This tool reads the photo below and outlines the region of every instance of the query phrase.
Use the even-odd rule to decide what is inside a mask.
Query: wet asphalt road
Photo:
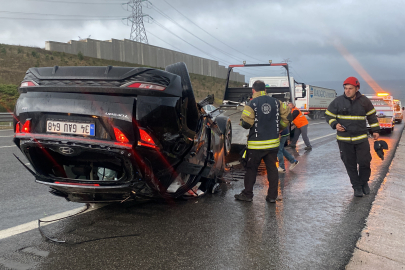
[[[46,233],[54,237],[67,240],[68,244],[56,244],[45,240],[36,229],[31,231],[0,240],[0,269],[93,269],[343,269],[349,260],[379,186],[384,179],[404,124],[397,125],[393,134],[380,136],[391,146],[383,162],[373,153],[371,184],[371,195],[361,198],[354,198],[349,180],[339,156],[337,144],[332,130],[323,120],[310,121],[309,139],[322,138],[312,141],[313,150],[304,152],[302,144],[293,153],[301,163],[293,170],[280,175],[280,201],[272,205],[265,201],[267,181],[263,172],[257,178],[254,201],[250,203],[235,201],[233,196],[243,188],[243,180],[223,183],[221,193],[190,200],[180,200],[164,202],[134,202],[112,205],[43,227]],[[3,186],[0,192],[1,213],[0,230],[82,206],[79,204],[69,203],[48,193],[45,186],[33,183],[33,178],[10,154],[18,152],[16,147],[0,148],[0,178]],[[6,136],[12,132],[0,131],[0,146],[13,145]],[[241,168],[233,168],[226,176],[237,175]]]

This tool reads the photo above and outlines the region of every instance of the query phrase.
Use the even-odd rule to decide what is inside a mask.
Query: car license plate
[[[61,121],[47,120],[47,132],[56,133],[70,134],[81,135],[95,136],[95,124],[89,123],[69,122]]]

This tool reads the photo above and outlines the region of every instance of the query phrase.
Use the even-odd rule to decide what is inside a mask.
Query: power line
[[[224,51],[205,41],[194,34],[182,26],[167,15],[166,14],[151,3],[153,9],[154,9],[163,16],[172,22],[185,31],[207,45],[212,47],[222,53],[239,61],[243,61],[243,59],[239,59]]]
[[[160,38],[149,31],[146,31],[147,33],[153,36],[158,39],[174,48],[179,51],[183,53],[184,53],[184,52],[173,45]]]
[[[263,60],[259,60],[255,58],[245,54],[234,48],[228,45],[217,38],[202,28],[187,17],[174,7],[165,0],[163,0],[163,1],[175,10],[190,22],[196,26],[210,36],[221,43],[234,50],[237,52],[246,56],[257,61],[261,62]]]
[[[99,19],[95,18],[91,19],[81,18],[70,18],[72,19],[66,18],[67,19],[61,18],[25,18],[7,17],[0,17],[0,19],[4,19],[23,20],[51,20],[56,21],[54,20],[71,21],[105,21],[122,20],[122,18],[118,19]]]
[[[42,2],[55,3],[59,3],[66,4],[64,3],[73,4],[113,4],[115,5],[119,3],[122,3],[122,1],[118,1],[114,3],[113,1],[105,2],[83,2],[75,1],[77,2],[66,1],[62,1],[44,0],[24,0],[22,1],[35,2]]]
[[[121,16],[98,16],[80,15],[73,15],[55,14],[50,14],[36,13],[18,12],[4,11],[0,11],[0,13],[20,14],[31,15],[49,16],[56,16],[61,17],[59,16],[66,17],[86,17],[107,18],[124,18]]]

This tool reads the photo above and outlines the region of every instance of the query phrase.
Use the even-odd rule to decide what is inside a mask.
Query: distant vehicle
[[[48,186],[52,194],[74,202],[120,202],[145,197],[177,198],[184,195],[199,196],[207,192],[212,192],[218,185],[217,181],[225,169],[225,157],[230,151],[232,131],[230,118],[220,115],[214,119],[203,111],[202,107],[213,102],[213,96],[197,103],[193,91],[187,68],[184,63],[175,63],[164,70],[141,67],[51,67],[29,68],[19,89],[20,96],[15,107],[14,118],[14,142],[30,163],[30,168],[19,160],[25,168],[35,176],[36,182]]]
[[[379,121],[380,129],[386,131],[387,133],[391,133],[394,129],[395,120],[394,105],[394,101],[392,96],[388,93],[377,93],[377,95],[367,94],[364,96],[368,97],[374,106]],[[367,125],[369,127],[368,122]]]
[[[318,119],[324,116],[324,114],[330,103],[335,99],[337,94],[335,90],[316,86],[310,85],[306,85],[307,93],[306,97],[301,97],[300,93],[302,93],[302,85],[298,83],[295,87],[296,95],[296,107],[301,110],[303,114],[308,115],[309,118],[314,119]]]
[[[403,112],[401,106],[402,108],[401,101],[399,100],[394,100],[394,104],[395,118],[396,123],[401,123],[403,119]]]

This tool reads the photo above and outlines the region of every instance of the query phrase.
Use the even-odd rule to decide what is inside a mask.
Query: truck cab
[[[376,111],[376,115],[377,115],[380,127],[381,130],[385,130],[388,134],[392,132],[394,129],[395,122],[394,101],[393,96],[392,96],[388,93],[378,93],[375,95],[370,95],[366,94],[365,96],[369,98],[373,105]],[[367,127],[369,127],[369,125],[367,122]]]

